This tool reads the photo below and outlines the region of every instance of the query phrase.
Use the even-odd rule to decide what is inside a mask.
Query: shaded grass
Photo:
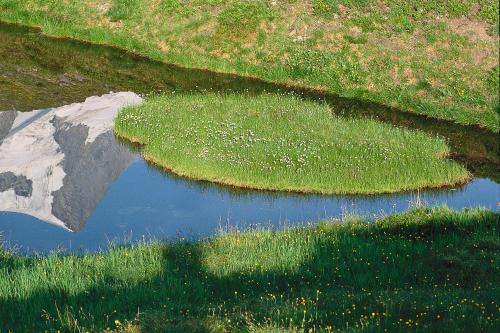
[[[19,332],[56,331],[69,332],[102,331],[107,328],[121,332],[264,332],[398,331],[495,332],[500,328],[499,306],[500,286],[500,217],[498,213],[477,209],[454,212],[446,208],[433,209],[414,209],[406,213],[378,219],[374,224],[351,218],[340,223],[322,223],[317,226],[291,229],[278,232],[264,230],[224,233],[214,239],[191,243],[160,243],[115,248],[107,252],[90,255],[60,255],[22,257],[5,251],[0,251],[0,330]]]
[[[455,162],[445,159],[450,150],[442,139],[434,138],[420,132],[400,129],[368,119],[344,119],[333,115],[328,106],[302,100],[293,96],[266,94],[257,96],[235,95],[208,94],[169,94],[148,98],[144,104],[124,109],[115,120],[115,131],[119,136],[145,144],[145,158],[182,176],[248,188],[302,192],[330,193],[381,193],[458,184],[469,180],[469,173]]]
[[[395,0],[366,1],[362,0],[280,0],[276,1],[198,0],[170,0],[154,1],[138,0],[78,1],[0,0],[0,20],[40,26],[45,33],[113,45],[159,60],[185,66],[258,77],[270,81],[316,88],[347,97],[354,97],[396,107],[404,111],[485,127],[497,132],[499,128],[498,107],[499,103],[498,84],[492,90],[487,76],[498,67],[499,46],[498,29],[498,0],[427,0],[417,1]],[[426,80],[430,84],[423,86],[418,83]]]

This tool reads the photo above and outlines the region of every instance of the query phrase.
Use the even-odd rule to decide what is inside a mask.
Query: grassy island
[[[179,175],[199,180],[205,180],[240,187],[259,189],[330,194],[363,194],[386,193],[423,188],[454,185],[466,182],[470,174],[460,165],[447,159],[448,147],[442,139],[430,137],[423,133],[396,128],[370,119],[346,119],[333,115],[328,106],[302,100],[296,97],[270,94],[256,96],[208,94],[170,94],[148,98],[142,105],[126,108],[120,113],[115,122],[115,131],[119,136],[144,145],[145,158]]]
[[[0,249],[0,327],[3,332],[151,332],[383,332],[460,332],[498,332],[500,328],[500,214],[478,209],[454,212],[445,208],[433,209],[419,208],[402,214],[383,217],[372,223],[355,219],[281,231],[259,230],[221,234],[213,239],[195,242],[161,243],[117,247],[102,253],[81,255],[20,256]]]
[[[182,66],[255,77],[268,81],[312,88],[395,107],[401,110],[465,124],[477,125],[499,132],[499,5],[497,0],[272,0],[156,0],[87,0],[0,0],[0,20],[39,27],[48,35],[66,37],[119,47],[157,60]]]

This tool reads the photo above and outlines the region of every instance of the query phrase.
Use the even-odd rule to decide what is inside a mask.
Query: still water
[[[112,116],[128,101],[141,99],[135,94],[111,94],[61,108],[51,108],[84,101],[88,96],[107,94],[110,90],[143,93],[162,90],[199,91],[210,90],[255,93],[263,91],[287,91],[286,87],[225,75],[184,69],[152,62],[114,49],[49,38],[40,35],[37,31],[0,24],[0,110],[11,111],[0,113],[0,234],[5,244],[22,252],[47,252],[57,249],[76,251],[93,251],[106,248],[113,241],[119,242],[158,239],[198,238],[210,236],[221,229],[260,226],[278,228],[290,225],[302,225],[349,214],[372,216],[404,211],[418,201],[430,206],[445,204],[454,209],[479,206],[497,210],[500,191],[498,165],[498,142],[493,134],[480,129],[459,126],[439,121],[433,121],[376,105],[332,96],[319,96],[346,116],[370,116],[400,126],[415,128],[446,137],[456,159],[466,164],[477,178],[462,188],[376,196],[312,196],[237,190],[232,188],[185,180],[151,167],[142,160],[138,149],[118,141],[111,132]],[[314,92],[298,91],[306,98],[319,98]],[[39,111],[24,113],[10,110],[29,111],[35,109]]]
[[[96,250],[107,247],[111,240],[128,241],[147,239],[174,239],[180,237],[195,238],[213,235],[218,230],[233,227],[243,228],[256,225],[280,227],[287,225],[301,225],[332,217],[338,217],[352,213],[370,215],[405,211],[416,199],[416,193],[370,197],[331,196],[327,197],[315,196],[302,196],[249,192],[245,193],[235,192],[216,186],[202,185],[179,179],[150,167],[140,159],[136,159],[110,187],[80,231],[71,232],[23,214],[0,212],[0,227],[9,245],[19,247],[23,250],[48,251],[58,248],[73,250]],[[497,183],[486,179],[476,179],[462,189],[421,193],[419,198],[429,205],[440,205],[445,204],[454,209],[481,206],[495,209],[500,188]]]

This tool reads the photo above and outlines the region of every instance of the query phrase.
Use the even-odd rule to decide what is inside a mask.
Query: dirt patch
[[[391,78],[394,83],[394,84],[399,85],[401,84],[399,69],[399,67],[400,66],[396,65],[391,69],[390,74]]]
[[[463,17],[461,18],[447,19],[446,22],[450,31],[466,37],[472,42],[475,43],[474,47],[470,48],[470,55],[472,62],[475,66],[480,66],[485,69],[488,70],[498,65],[498,41],[498,36],[493,36],[487,33],[490,26],[488,23]],[[439,47],[449,49],[449,45],[440,44]]]
[[[316,42],[316,48],[321,51],[339,52],[345,44],[345,41],[342,33],[328,31],[328,32],[324,33],[322,37],[318,40]]]
[[[166,44],[163,40],[160,40],[156,42],[157,45],[160,50],[164,53],[166,53],[170,51],[170,46]]]
[[[310,38],[310,34],[314,27],[314,23],[307,19],[303,13],[312,13],[312,5],[306,2],[298,2],[295,4],[286,6],[286,10],[287,14],[285,23],[287,27],[288,32],[288,36],[293,39],[301,40]]]
[[[113,3],[104,1],[105,2],[98,2],[92,5],[91,6],[95,8],[98,12],[99,14],[104,15],[111,9]]]
[[[395,37],[392,38],[380,38],[375,41],[376,44],[380,45],[384,48],[386,49],[398,51],[398,50],[402,50],[406,47],[404,41],[399,38]]]
[[[450,30],[460,35],[468,37],[471,41],[484,41],[491,42],[495,41],[495,37],[488,34],[488,30],[490,26],[488,23],[482,21],[474,20],[462,17],[463,18],[457,18],[449,19],[445,20]]]
[[[487,70],[491,70],[493,68],[498,65],[499,61],[498,60],[498,54],[495,54],[491,49],[487,48],[476,48],[471,51],[472,62],[473,60],[474,65],[483,67],[483,68]]]
[[[433,59],[434,60],[438,58],[438,54],[436,50],[432,45],[426,47],[426,54],[429,59]]]
[[[477,15],[480,11],[481,9],[481,5],[478,3],[476,3],[471,6],[471,7],[468,14],[469,17],[473,17]]]
[[[413,71],[411,68],[407,67],[404,71],[404,76],[406,80],[408,85],[414,85],[417,83],[417,79],[416,79]]]
[[[112,22],[106,14],[111,10],[112,6],[111,1],[104,1],[102,2],[92,2],[88,4],[89,8],[93,8],[97,13],[99,20],[100,26],[106,28],[115,29],[122,28],[124,24],[120,21]],[[94,23],[96,19],[95,17],[89,17],[87,21],[89,26],[91,26],[93,21]]]

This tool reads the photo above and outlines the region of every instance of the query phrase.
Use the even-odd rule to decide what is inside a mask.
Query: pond
[[[197,238],[210,236],[222,229],[245,228],[257,225],[278,228],[291,225],[301,225],[352,214],[369,216],[400,212],[419,202],[432,206],[445,204],[455,209],[480,206],[497,210],[500,190],[499,180],[498,143],[496,135],[481,129],[456,125],[443,121],[431,120],[375,104],[228,75],[185,69],[148,60],[113,48],[45,37],[35,30],[0,24],[0,110],[8,111],[0,113],[0,234],[5,244],[22,252],[47,252],[57,249],[73,251],[93,251],[106,248],[113,240],[118,242],[157,239]],[[112,91],[131,91],[140,94],[167,91],[229,91],[252,94],[268,91],[292,92],[307,98],[322,100],[333,105],[338,112],[350,117],[375,117],[390,124],[418,129],[445,137],[451,146],[454,158],[466,165],[475,175],[474,181],[460,188],[374,196],[319,196],[247,191],[179,178],[150,166],[141,159],[140,149],[117,140],[111,132],[112,119],[121,106],[141,101],[135,93],[108,93]]]

